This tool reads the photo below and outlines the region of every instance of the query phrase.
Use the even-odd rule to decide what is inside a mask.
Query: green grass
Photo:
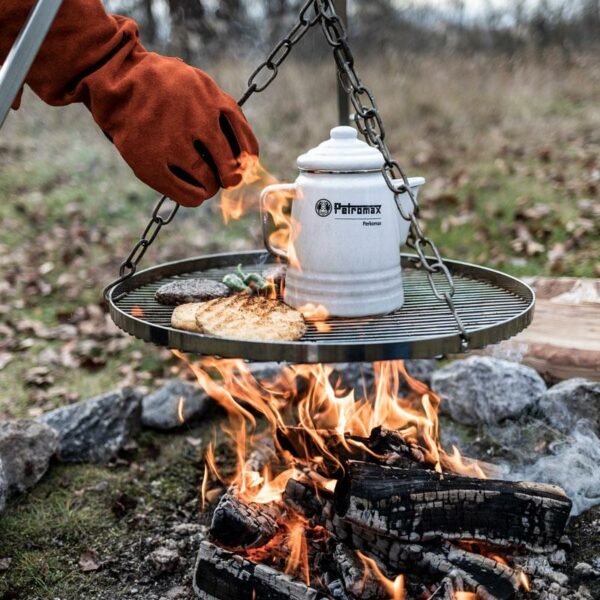
[[[190,447],[181,434],[168,435],[145,432],[138,440],[139,449],[129,458],[144,469],[133,469],[127,465],[113,468],[89,465],[54,465],[40,483],[29,493],[12,502],[0,519],[0,556],[13,558],[9,570],[0,577],[0,598],[48,599],[58,597],[74,600],[99,597],[95,593],[114,594],[117,598],[124,591],[123,586],[114,576],[112,569],[101,567],[97,572],[83,573],[78,565],[81,554],[91,550],[97,553],[99,562],[114,566],[123,560],[131,569],[139,570],[145,557],[130,549],[144,537],[160,532],[165,523],[174,521],[173,511],[182,506],[197,494],[201,481],[203,449]],[[136,499],[138,505],[124,516],[115,515],[112,506],[121,493]],[[208,440],[213,425],[210,421],[202,427],[189,429],[187,433]],[[141,530],[137,522],[144,522]]]

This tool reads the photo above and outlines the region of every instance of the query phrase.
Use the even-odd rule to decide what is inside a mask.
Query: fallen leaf
[[[50,385],[54,382],[54,378],[50,371],[49,367],[43,366],[37,366],[39,367],[34,367],[28,370],[25,375],[25,381],[28,385],[41,387],[45,387]]]
[[[0,370],[4,369],[11,361],[13,359],[13,355],[11,353],[7,352],[0,352]]]

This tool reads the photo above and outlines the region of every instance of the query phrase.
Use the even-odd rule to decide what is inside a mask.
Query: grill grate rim
[[[154,298],[155,291],[162,285],[174,281],[199,277],[220,281],[239,262],[265,269],[276,264],[264,251],[237,254],[217,255],[157,266],[137,274],[125,286],[121,284],[111,291],[111,316],[122,329],[145,340],[186,351],[207,354],[221,354],[225,348],[226,355],[257,360],[290,360],[294,362],[318,362],[320,353],[327,359],[329,354],[342,357],[355,354],[378,358],[398,358],[430,356],[447,351],[446,346],[458,343],[456,324],[447,306],[432,295],[425,273],[405,266],[403,274],[406,301],[402,309],[385,316],[353,319],[331,318],[326,321],[331,331],[323,334],[310,322],[306,335],[297,343],[262,343],[263,351],[259,350],[256,343],[215,338],[176,330],[169,325],[173,307],[160,305]],[[456,286],[455,304],[467,331],[480,336],[473,346],[478,347],[510,337],[530,323],[534,301],[533,292],[524,284],[504,274],[470,265],[448,261]],[[440,290],[448,289],[443,276],[434,276]],[[135,317],[132,312],[138,314],[141,308],[143,316]],[[350,356],[350,360],[361,360]]]

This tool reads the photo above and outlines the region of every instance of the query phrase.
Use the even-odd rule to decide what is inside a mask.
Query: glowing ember
[[[133,306],[131,310],[131,315],[134,317],[140,318],[144,316],[144,311],[141,307],[137,306]]]
[[[475,593],[460,591],[454,593],[454,600],[476,600],[477,596]]]

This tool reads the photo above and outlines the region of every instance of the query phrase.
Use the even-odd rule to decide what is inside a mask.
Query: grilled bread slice
[[[292,341],[300,339],[306,331],[306,325],[302,314],[280,301],[258,296],[241,294],[226,298],[222,298],[213,300],[200,304],[196,312],[196,324],[205,334],[220,337],[235,339],[255,341]]]
[[[176,307],[173,312],[171,318],[171,325],[175,328],[197,333],[201,333],[203,331],[198,327],[195,316],[197,310],[203,303],[185,303],[187,304],[182,304]]]

